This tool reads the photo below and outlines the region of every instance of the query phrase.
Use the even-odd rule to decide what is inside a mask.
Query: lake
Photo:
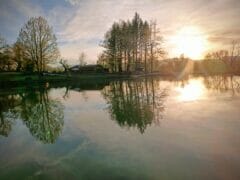
[[[173,78],[137,78],[132,80],[92,82],[77,82],[73,83],[63,82],[36,87],[25,87],[14,89],[0,90],[0,164],[0,179],[122,179],[202,179],[240,179],[240,77],[236,76],[231,77],[225,76],[208,76],[206,77],[188,77],[179,79]]]

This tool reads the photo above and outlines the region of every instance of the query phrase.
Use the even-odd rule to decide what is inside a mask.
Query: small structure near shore
[[[73,67],[69,68],[70,72],[79,73],[108,73],[109,71],[108,69],[103,67],[102,65],[97,65],[93,64],[91,65],[86,65],[82,66],[78,65],[72,66]]]

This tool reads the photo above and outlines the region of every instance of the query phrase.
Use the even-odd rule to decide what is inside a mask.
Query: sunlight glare
[[[177,91],[180,93],[179,98],[180,101],[192,101],[197,100],[201,97],[203,96],[204,92],[204,86],[201,81],[197,80],[191,80],[188,84],[183,87],[177,88]]]
[[[179,57],[182,53],[183,54],[186,56],[184,57],[188,57],[194,60],[198,60],[202,58],[203,58],[204,52],[206,51],[207,47],[207,41],[205,35],[196,27],[190,26],[180,29],[172,38],[172,43],[175,44],[175,50],[174,54],[178,55]]]

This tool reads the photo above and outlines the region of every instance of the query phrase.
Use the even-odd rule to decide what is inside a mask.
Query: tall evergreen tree
[[[115,22],[112,26],[110,30],[105,34],[105,38],[102,45],[105,49],[98,62],[101,64],[107,65],[111,72],[129,72],[141,70],[144,70],[146,74],[149,71],[153,72],[154,62],[157,61],[161,51],[159,51],[161,46],[161,38],[159,38],[158,33],[156,29],[156,23],[150,23],[141,19],[138,13],[135,13],[134,18],[130,21],[125,21]]]

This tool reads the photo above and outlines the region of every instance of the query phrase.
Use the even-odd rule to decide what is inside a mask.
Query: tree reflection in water
[[[168,95],[168,89],[160,87],[160,80],[151,78],[147,78],[143,79],[122,81],[116,81],[88,84],[87,85],[83,83],[79,84],[74,83],[69,86],[64,83],[55,87],[66,87],[66,93],[63,95],[65,99],[70,96],[68,89],[81,92],[84,90],[102,90],[102,93],[108,104],[108,108],[112,118],[114,120],[122,127],[136,127],[142,134],[151,123],[158,124],[163,117],[163,113],[165,109],[164,103],[167,95]],[[49,89],[41,87],[42,88],[21,89],[10,92],[7,89],[7,92],[1,91],[0,96],[0,135],[4,136],[8,136],[11,131],[13,123],[19,119],[22,120],[34,137],[44,143],[54,143],[59,135],[61,134],[64,122],[63,106],[61,102],[48,96]],[[240,79],[236,76],[207,76],[200,79],[201,81],[207,89],[211,89],[223,92],[231,92],[233,95],[240,94]],[[189,80],[188,78],[181,79],[183,80],[167,79],[169,83],[172,82],[174,86],[179,86],[183,87],[187,85]]]
[[[62,130],[64,122],[64,117],[63,110],[64,108],[60,101],[49,98],[47,89],[42,88],[36,89],[38,90],[29,89],[20,93],[12,95],[0,95],[0,107],[1,105],[0,116],[1,120],[0,127],[0,134],[7,136],[10,132],[13,121],[19,118],[24,122],[29,129],[32,135],[42,142],[45,143],[54,143],[57,138],[60,134]]]
[[[17,112],[15,108],[16,106],[20,104],[19,97],[18,95],[4,95],[0,96],[0,135],[7,137],[11,131],[12,127],[12,125],[17,117]]]
[[[218,75],[214,76],[208,76],[204,77],[204,84],[207,89],[217,90],[218,91],[223,93],[224,92],[231,92],[233,96],[237,94],[240,94],[240,80],[238,76],[221,76]]]
[[[167,95],[167,89],[160,89],[159,85],[159,81],[154,80],[149,78],[143,79],[145,80],[117,81],[113,82],[108,86],[103,89],[103,95],[109,105],[109,110],[111,114],[112,119],[116,120],[120,126],[125,127],[137,127],[141,133],[145,133],[144,132],[148,125],[150,125],[153,123],[158,124],[162,118],[162,114],[164,110],[164,100]]]

